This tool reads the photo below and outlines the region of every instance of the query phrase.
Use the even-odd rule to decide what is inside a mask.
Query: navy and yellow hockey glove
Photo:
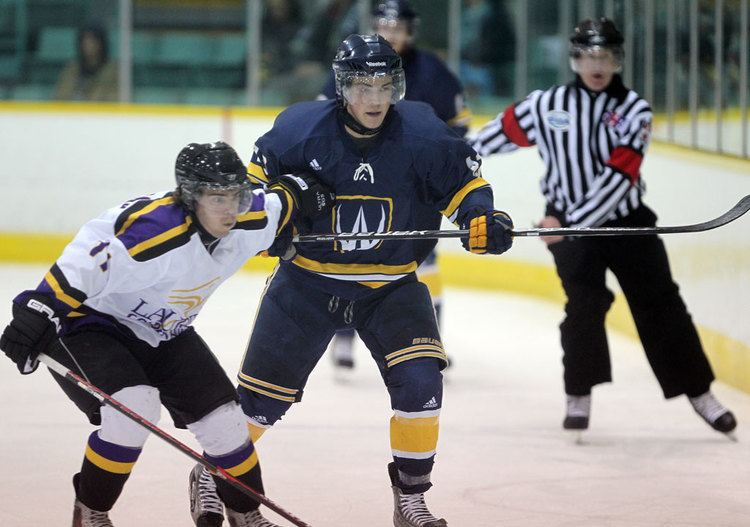
[[[37,356],[45,351],[56,337],[59,322],[52,308],[47,304],[48,300],[42,295],[33,295],[23,300],[22,304],[14,303],[12,308],[13,318],[0,337],[0,348],[16,365],[21,374],[29,374],[34,372],[38,366]]]
[[[277,180],[271,183],[270,188],[280,188],[286,191],[291,196],[298,214],[303,217],[314,218],[323,214],[331,210],[335,201],[335,194],[325,185],[318,180],[314,175],[308,173],[301,172],[293,174],[284,174],[278,177]]]
[[[469,230],[469,237],[461,238],[462,244],[467,251],[477,254],[501,254],[508,250],[512,245],[513,239],[512,235],[513,223],[508,214],[502,211],[495,210],[472,218],[464,228]]]

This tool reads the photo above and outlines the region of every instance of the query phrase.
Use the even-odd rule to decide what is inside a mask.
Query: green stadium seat
[[[60,63],[70,61],[76,57],[77,37],[77,29],[72,27],[45,27],[40,31],[39,47],[36,56],[37,59],[43,62],[56,62]]]
[[[154,61],[157,53],[158,41],[154,34],[143,32],[134,32],[132,36],[131,45],[132,59],[134,64],[152,64]]]
[[[133,102],[147,104],[179,104],[183,102],[183,96],[180,90],[166,88],[152,87],[135,87],[133,95]]]
[[[177,33],[164,33],[160,38],[159,46],[156,53],[155,61],[160,64],[174,66],[195,67],[212,64],[216,45],[215,39],[201,34]]]
[[[53,94],[54,86],[50,85],[19,85],[12,89],[11,94],[11,98],[16,100],[31,101],[39,101],[50,100]]]
[[[241,67],[246,59],[247,36],[243,34],[236,35],[225,35],[219,38],[216,51],[214,58],[214,62],[216,66],[230,67]]]

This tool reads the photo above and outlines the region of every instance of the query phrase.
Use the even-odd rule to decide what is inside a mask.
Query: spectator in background
[[[304,22],[301,7],[299,0],[267,0],[263,3],[265,8],[262,25],[266,29],[263,33],[262,52],[263,74],[269,78],[286,73],[294,67],[294,57],[291,51],[292,44]]]
[[[466,88],[468,97],[494,95],[509,73],[507,66],[511,65],[514,57],[515,41],[512,20],[501,0],[464,0],[461,16],[461,54],[460,77]]]
[[[58,80],[55,92],[55,99],[62,100],[89,101],[116,101],[118,97],[118,73],[116,65],[109,60],[107,37],[104,30],[96,25],[82,28],[79,32],[77,42],[77,59],[65,67]]]

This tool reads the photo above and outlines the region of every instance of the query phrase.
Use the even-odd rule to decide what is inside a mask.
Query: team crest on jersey
[[[549,112],[545,115],[545,119],[547,123],[552,129],[564,131],[569,129],[571,120],[571,116],[568,112],[561,110],[554,110]]]
[[[372,184],[374,184],[374,171],[372,167],[369,163],[360,163],[359,167],[355,170],[353,180],[356,181],[368,181]]]
[[[393,202],[391,198],[384,198],[368,196],[355,196],[337,195],[336,204],[334,208],[334,220],[335,232],[340,233],[353,232],[357,233],[372,232],[385,232],[391,230],[393,211]],[[334,249],[340,252],[346,252],[358,250],[368,250],[376,248],[381,244],[383,240],[346,240],[335,242]]]
[[[476,154],[475,159],[470,156],[465,159],[466,164],[469,169],[472,173],[474,177],[482,178],[481,167],[481,156],[478,154]]]

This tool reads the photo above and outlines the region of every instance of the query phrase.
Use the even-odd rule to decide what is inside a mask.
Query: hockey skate
[[[435,518],[427,508],[424,497],[424,493],[410,494],[404,494],[397,485],[398,478],[397,469],[394,462],[388,465],[388,470],[391,481],[394,498],[394,513],[393,517],[394,527],[447,527],[447,520]]]
[[[223,524],[224,514],[224,510],[223,505],[217,493],[216,484],[211,475],[201,464],[197,464],[190,473],[189,484],[190,512],[194,522],[197,527],[219,527]]]
[[[74,510],[72,527],[114,527],[108,516],[108,512],[95,511],[89,508],[78,500],[76,498],[74,505]]]
[[[253,510],[245,513],[241,513],[234,511],[227,507],[226,512],[230,527],[282,527],[264,518],[258,509]]]
[[[567,430],[587,430],[589,423],[590,410],[591,402],[591,395],[577,396],[567,395],[567,409],[565,418],[563,422],[563,428]]]
[[[732,433],[737,424],[734,414],[719,403],[710,391],[707,392],[697,397],[688,397],[689,401],[698,415],[715,430],[725,434],[735,441],[736,439]]]

